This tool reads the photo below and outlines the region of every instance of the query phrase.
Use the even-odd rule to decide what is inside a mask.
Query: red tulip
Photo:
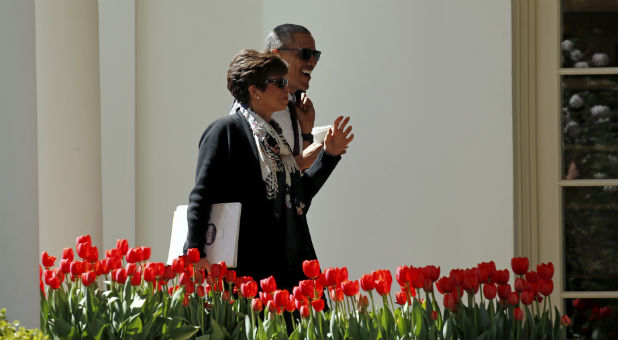
[[[361,311],[363,311],[367,309],[369,305],[369,300],[367,296],[365,295],[360,295],[358,303],[358,306]]]
[[[73,249],[71,248],[64,248],[63,251],[62,259],[67,259],[71,261],[73,261],[74,257]]]
[[[216,279],[218,279],[222,277],[222,270],[221,266],[217,263],[215,263],[211,265],[210,270],[211,275]]]
[[[344,293],[342,289],[338,287],[330,287],[330,295],[333,301],[334,300],[336,302],[340,302],[344,300]]]
[[[539,276],[535,271],[531,271],[525,274],[526,279],[528,282],[537,283],[539,280]]]
[[[195,283],[191,281],[189,281],[185,286],[185,293],[189,295],[194,293],[196,288],[195,285]],[[222,298],[225,302],[225,294],[223,294]]]
[[[234,283],[236,278],[236,271],[232,270],[228,270],[225,275],[225,279],[227,283]]]
[[[436,286],[438,290],[441,294],[451,293],[453,291],[454,287],[453,283],[449,277],[442,277],[436,282]]]
[[[425,284],[425,279],[424,277],[422,268],[410,267],[410,281],[413,287],[417,289],[423,288]]]
[[[530,305],[534,300],[534,296],[533,292],[529,291],[525,291],[521,293],[521,302],[525,305]]]
[[[507,300],[509,304],[513,306],[517,305],[519,301],[519,297],[517,293],[515,292],[510,292]]]
[[[567,327],[571,325],[571,320],[568,315],[563,315],[561,318],[561,325],[565,327]]]
[[[520,292],[521,292],[527,289],[528,288],[528,284],[524,279],[520,278],[516,278],[515,283],[515,291]]]
[[[525,275],[528,271],[529,265],[529,261],[527,257],[513,257],[511,261],[511,266],[513,270],[514,273],[518,275]]]
[[[499,297],[504,300],[507,300],[511,291],[511,286],[508,284],[499,284],[497,287],[497,292]]]
[[[378,294],[383,295],[381,296],[389,294],[390,292],[391,287],[386,280],[385,280],[380,279],[375,282],[375,287]]]
[[[324,308],[324,300],[321,299],[311,300],[311,305],[315,311],[316,310],[318,312],[322,311]]]
[[[131,276],[135,275],[138,271],[138,268],[136,263],[128,263],[126,266],[127,275]]]
[[[285,307],[285,310],[290,313],[295,311],[296,307],[295,306],[295,299],[291,294],[288,299],[288,301]]]
[[[59,288],[61,284],[61,282],[59,278],[57,277],[52,277],[52,278],[49,285],[51,288],[55,290]]]
[[[314,298],[315,292],[315,285],[314,281],[309,279],[310,280],[301,280],[299,283],[299,288],[302,294],[305,296],[310,298]]]
[[[347,296],[354,296],[358,294],[359,292],[359,284],[358,280],[354,280],[356,281],[344,281],[342,284],[343,293]]]
[[[116,245],[116,249],[118,249],[122,256],[126,255],[129,249],[128,241],[125,239],[117,239]]]
[[[495,284],[491,283],[485,283],[483,286],[483,293],[486,298],[490,300],[494,299],[496,295],[497,291],[497,288]]]
[[[473,271],[469,271],[467,270],[464,274],[463,280],[462,283],[462,287],[471,294],[476,294],[479,288],[479,284],[478,279],[475,272]]]
[[[179,280],[179,284],[185,286],[190,283],[190,276],[183,272],[180,276]]]
[[[309,318],[310,312],[308,307],[303,305],[302,307],[301,305],[300,312],[301,316],[306,319],[307,318]]]
[[[344,281],[348,280],[348,271],[347,267],[340,267],[342,268],[338,268],[338,275],[337,284],[341,283]]]
[[[112,275],[112,279],[117,282],[120,283],[124,284],[126,282],[127,278],[127,271],[123,268],[117,268],[119,269],[115,269]]]
[[[284,289],[282,290],[276,290],[274,293],[273,299],[277,308],[285,308],[289,301],[289,291]]]
[[[401,292],[397,292],[396,295],[396,300],[397,304],[401,305],[401,306],[405,305],[408,301],[408,297],[407,293]]]
[[[317,278],[320,272],[320,268],[318,260],[304,260],[302,264],[302,268],[305,275],[309,278]]]
[[[70,270],[71,260],[67,259],[62,259],[60,264],[60,268],[62,272],[66,274],[70,273]]]
[[[326,280],[326,286],[333,286],[337,284],[338,282],[339,270],[336,268],[330,267],[326,269],[325,269],[324,273]]]
[[[437,267],[432,265],[428,265],[423,268],[423,274],[426,279],[430,279],[432,282],[436,282],[438,279],[440,275],[440,267]]]
[[[277,307],[275,302],[273,300],[269,300],[267,303],[267,309],[268,309],[270,313],[275,313],[280,314],[281,310],[281,309]]]
[[[509,271],[506,269],[502,270],[496,270],[492,281],[497,284],[507,284],[509,280]]]
[[[253,298],[257,295],[258,289],[257,283],[254,281],[249,281],[245,283],[242,283],[240,287],[241,291],[241,294],[246,298]]]
[[[462,282],[464,278],[464,271],[460,269],[454,269],[450,271],[450,273],[449,277],[451,281],[455,287],[461,286]]]
[[[144,280],[147,282],[154,282],[156,279],[156,273],[155,268],[151,266],[147,266],[144,270]]]
[[[98,252],[98,248],[95,246],[91,246],[88,250],[86,260],[88,260],[90,262],[95,262],[97,261],[99,256]]]
[[[411,274],[410,267],[403,265],[405,266],[401,266],[397,267],[396,274],[396,279],[400,286],[405,286],[409,284],[411,280]]]
[[[76,241],[76,245],[78,245],[84,243],[88,245],[91,245],[91,239],[90,235],[82,235],[78,237],[77,237]]]
[[[54,266],[54,265],[56,258],[57,257],[51,256],[45,251],[41,253],[41,261],[44,267],[48,268]]]
[[[175,274],[179,274],[183,272],[185,267],[185,261],[183,257],[179,257],[175,259],[174,259],[171,266],[172,270]]]
[[[200,285],[199,285],[196,290],[197,294],[200,298],[203,298],[205,295],[205,290],[204,286]]]
[[[483,262],[478,264],[476,270],[477,278],[480,284],[481,283],[486,283],[494,275],[496,270],[495,263],[492,261],[488,262]]]
[[[544,295],[545,296],[549,296],[553,291],[553,282],[552,280],[548,280],[544,279],[540,281],[539,288],[540,293]]]
[[[385,281],[382,284],[381,290],[382,289],[387,287],[387,291],[390,292],[390,288],[392,284],[392,279],[391,272],[388,270],[384,269],[380,269],[373,272],[374,284],[376,289],[378,289],[378,281],[383,280],[381,281]]]
[[[82,283],[86,286],[88,286],[96,281],[96,276],[95,272],[91,271],[84,273],[82,273],[81,277]]]
[[[185,293],[182,304],[184,305],[182,306],[188,306],[189,302],[189,295]]]
[[[131,277],[131,282],[130,280],[131,285],[136,286],[140,285],[141,283],[141,276],[140,274],[136,274]]]
[[[77,276],[81,275],[83,271],[83,267],[82,262],[78,261],[75,261],[70,264],[70,271],[72,275]]]
[[[150,259],[151,255],[151,247],[145,247],[141,246],[143,247],[138,247],[141,249],[142,257],[142,261],[147,261]]]
[[[515,307],[513,311],[513,313],[515,320],[520,321],[522,320],[524,315],[523,310],[519,307]]]
[[[142,249],[138,247],[139,248],[133,248],[129,249],[126,255],[126,261],[129,263],[135,263],[139,262],[143,260],[143,251]]]
[[[198,249],[196,248],[189,248],[187,252],[187,257],[190,263],[195,263],[199,261],[200,259],[200,253]]]
[[[436,321],[438,317],[438,315],[437,311],[433,310],[430,314],[430,316],[432,320],[432,321]]]
[[[271,275],[270,277],[260,280],[260,286],[262,290],[266,293],[273,293],[277,288],[276,282],[274,277]]]
[[[453,312],[455,311],[456,303],[456,299],[454,295],[450,293],[448,293],[444,295],[443,303],[444,307],[449,309],[452,313]]]
[[[361,288],[365,291],[371,291],[375,288],[374,279],[372,274],[366,274],[361,277],[360,282]]]
[[[553,263],[549,262],[546,264],[540,263],[542,264],[537,265],[537,271],[540,279],[549,280],[551,280],[553,276],[554,272],[554,268]]]
[[[303,296],[302,299],[296,299],[295,297],[295,303],[296,309],[300,310],[302,306],[308,307],[309,306],[309,302],[308,298],[307,298]]]

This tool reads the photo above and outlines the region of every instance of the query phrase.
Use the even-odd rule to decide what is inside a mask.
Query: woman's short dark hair
[[[280,58],[277,54],[270,52],[261,52],[256,50],[244,49],[235,55],[230,64],[227,76],[227,88],[237,101],[244,104],[248,104],[250,96],[249,92],[249,88],[252,84],[261,89],[265,89],[266,86],[265,81],[273,75],[280,76],[287,74],[288,68],[287,63]]]

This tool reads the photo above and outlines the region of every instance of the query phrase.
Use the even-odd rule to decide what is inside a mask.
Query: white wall
[[[136,54],[137,58],[136,97],[137,110],[136,125],[136,244],[152,246],[152,258],[163,262],[167,257],[173,212],[177,204],[187,204],[189,194],[194,182],[199,138],[208,124],[229,111],[233,99],[226,88],[226,75],[230,60],[236,52],[243,48],[254,47],[262,40],[261,25],[261,1],[136,1]]]
[[[0,239],[0,308],[7,308],[7,319],[12,320],[20,320],[21,324],[30,327],[38,327],[39,322],[38,263],[39,259],[38,244],[37,161],[37,128],[35,66],[35,12],[33,0],[0,1],[0,76],[0,130],[0,228],[2,235]]]
[[[315,200],[309,214],[309,223],[317,253],[323,267],[347,265],[352,278],[378,268],[392,268],[404,264],[419,266],[430,264],[440,265],[444,274],[454,267],[475,265],[481,261],[493,260],[506,267],[513,254],[513,196],[512,151],[510,2],[485,0],[465,1],[346,1],[301,2],[265,1],[263,11],[263,36],[278,23],[291,22],[306,25],[316,40],[316,47],[324,52],[313,74],[309,94],[314,100],[318,125],[327,124],[341,113],[350,115],[356,138],[340,164]]]

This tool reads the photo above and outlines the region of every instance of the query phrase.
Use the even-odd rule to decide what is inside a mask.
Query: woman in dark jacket
[[[323,149],[311,168],[301,173],[278,125],[271,117],[274,112],[285,109],[288,101],[287,64],[274,53],[243,50],[233,58],[228,71],[228,88],[240,105],[234,105],[232,114],[216,120],[205,131],[200,140],[195,186],[189,197],[188,216],[188,234],[184,249],[197,248],[203,258],[195,265],[199,268],[209,269],[210,265],[204,252],[205,235],[210,215],[211,204],[237,201],[242,204],[241,212],[236,274],[252,276],[256,281],[274,274],[279,287],[289,289],[303,279],[302,261],[316,258],[307,223],[306,212],[313,198],[331,173],[352,140],[351,126],[346,128],[349,118],[338,117],[325,140]]]

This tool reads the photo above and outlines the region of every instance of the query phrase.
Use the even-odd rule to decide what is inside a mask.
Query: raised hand
[[[327,153],[334,156],[340,155],[345,153],[347,148],[349,144],[353,139],[355,134],[351,133],[352,130],[352,126],[347,126],[350,119],[349,115],[345,120],[343,116],[338,116],[335,120],[332,126],[329,130],[326,136],[324,144],[324,148]]]
[[[312,101],[307,97],[306,93],[302,92],[300,100],[296,105],[297,118],[301,126],[301,132],[306,134],[310,134],[313,128],[315,119],[315,110]]]

